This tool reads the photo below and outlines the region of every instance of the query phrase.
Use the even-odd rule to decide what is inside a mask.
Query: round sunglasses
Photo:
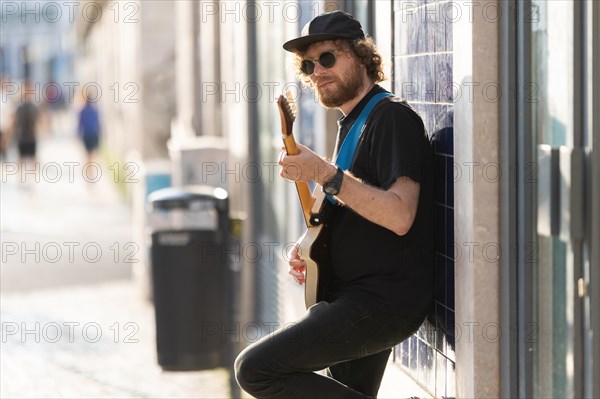
[[[336,54],[341,50],[329,50],[320,54],[318,58],[306,58],[302,60],[300,66],[300,70],[303,74],[308,75],[313,74],[315,67],[315,63],[317,62],[325,68],[331,68],[335,65],[336,61]]]

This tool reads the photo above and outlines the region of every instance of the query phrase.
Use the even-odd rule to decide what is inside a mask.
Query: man
[[[34,103],[35,93],[33,85],[29,80],[24,83],[25,88],[23,102],[17,108],[14,115],[12,132],[18,144],[19,158],[21,163],[31,161],[35,163],[36,158],[37,140],[37,133],[39,114],[38,108]]]
[[[86,152],[86,163],[88,164],[92,162],[94,154],[99,145],[100,131],[100,123],[99,112],[87,95],[84,95],[85,104],[79,114],[78,133],[83,142]]]
[[[8,148],[10,141],[13,119],[14,115],[13,114],[14,109],[12,96],[9,96],[7,92],[8,86],[10,82],[4,76],[0,76],[0,97],[2,100],[2,105],[0,108],[0,161],[6,161]]]
[[[385,97],[378,102],[363,126],[359,126],[360,136],[350,168],[344,171],[323,159],[306,147],[298,144],[299,155],[280,154],[281,176],[289,180],[312,180],[331,193],[335,204],[327,202],[328,214],[323,232],[330,259],[332,278],[325,295],[293,326],[277,331],[245,349],[235,362],[236,378],[243,389],[258,398],[360,398],[376,397],[391,349],[417,331],[430,309],[433,289],[432,235],[433,161],[431,147],[420,118],[408,105],[393,97]],[[347,13],[336,11],[318,16],[306,26],[301,37],[284,43],[284,49],[295,52],[302,79],[317,92],[320,102],[326,107],[339,109],[343,114],[338,123],[337,152],[356,119],[371,98],[384,91],[377,83],[384,79],[380,58],[371,39],[366,37],[359,22]],[[290,262],[290,275],[301,285],[305,280],[305,263],[293,249]],[[327,368],[327,376],[314,372]]]

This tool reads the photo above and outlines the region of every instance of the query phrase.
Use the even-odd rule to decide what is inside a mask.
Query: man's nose
[[[319,62],[315,62],[315,65],[313,74],[317,75],[317,76],[321,74],[326,68],[322,66]]]

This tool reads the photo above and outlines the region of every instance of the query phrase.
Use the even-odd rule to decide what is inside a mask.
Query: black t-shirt
[[[432,304],[433,282],[433,158],[432,149],[421,119],[408,105],[395,97],[387,97],[380,101],[372,111],[361,134],[350,170],[353,175],[370,185],[386,190],[400,177],[406,176],[420,183],[418,210],[412,228],[402,237],[393,232],[367,220],[349,208],[336,205],[328,218],[327,226],[333,275],[330,289],[332,298],[339,295],[352,296],[362,301],[369,301],[403,316],[426,316]],[[370,98],[384,90],[377,84],[347,116],[340,118],[337,148]]]

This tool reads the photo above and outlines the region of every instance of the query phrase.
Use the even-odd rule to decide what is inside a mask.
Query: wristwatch
[[[334,196],[338,194],[340,190],[344,174],[343,170],[336,166],[336,172],[333,178],[323,184],[322,190],[325,194]]]

